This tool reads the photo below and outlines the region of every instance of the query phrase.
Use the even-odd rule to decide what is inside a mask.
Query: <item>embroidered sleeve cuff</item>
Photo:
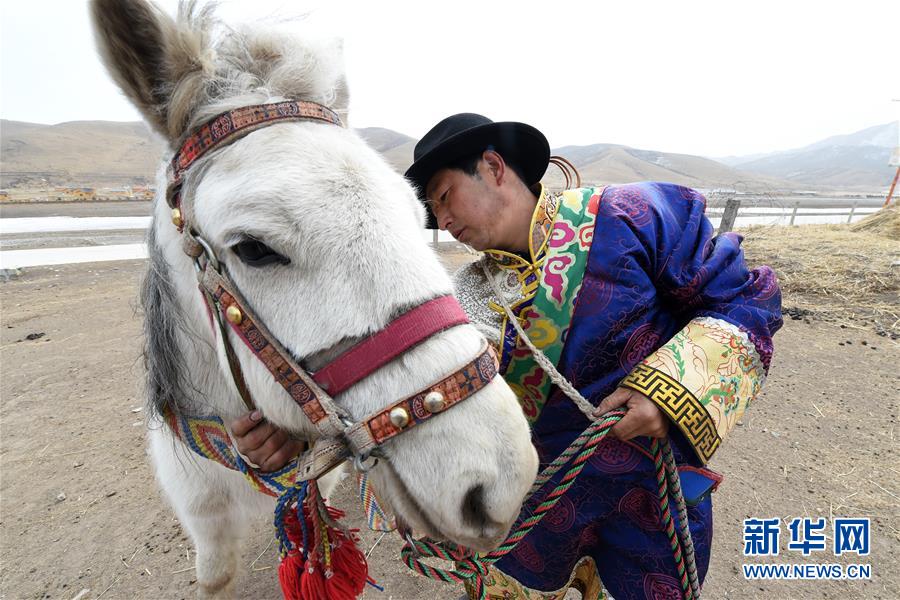
[[[666,344],[641,362],[623,381],[620,385],[639,391],[655,402],[681,430],[703,463],[707,462],[761,389],[765,375],[759,355],[745,333],[732,324],[723,320],[703,317],[693,320]]]

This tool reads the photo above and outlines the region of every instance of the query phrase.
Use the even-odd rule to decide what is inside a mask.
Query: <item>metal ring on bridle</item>
[[[412,536],[410,531],[405,531],[403,535],[411,550],[413,557],[418,558],[423,556],[419,550],[415,540]]]
[[[194,234],[193,238],[202,248],[208,262],[218,273],[220,270],[220,264],[215,253],[210,245],[203,237]],[[200,268],[198,262],[199,258],[194,258],[195,267]]]
[[[378,464],[378,458],[372,457],[370,453],[365,453],[360,455],[355,455],[353,458],[353,466],[356,471],[360,473],[366,473]],[[371,458],[372,459],[372,463],[366,464],[364,463]]]

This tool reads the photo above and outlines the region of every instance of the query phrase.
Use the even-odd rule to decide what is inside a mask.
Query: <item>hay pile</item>
[[[893,202],[890,206],[886,207],[850,226],[851,231],[861,232],[862,231],[882,235],[894,240],[900,240],[900,202]]]
[[[767,226],[753,227],[740,231],[745,237],[744,247],[749,266],[767,264],[776,271],[783,293],[783,306],[791,316],[809,314],[853,328],[874,328],[879,334],[900,340],[900,267],[891,264],[900,262],[900,244],[889,234],[900,224],[900,212],[880,212],[852,226],[843,225]]]

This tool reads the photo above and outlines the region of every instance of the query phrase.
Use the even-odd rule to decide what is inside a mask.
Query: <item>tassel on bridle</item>
[[[279,578],[284,596],[288,600],[353,600],[361,595],[366,583],[375,584],[368,576],[367,560],[357,546],[359,530],[342,528],[337,522],[345,513],[327,505],[319,492],[315,480],[297,484],[282,495],[277,503],[274,522],[282,560],[279,569]]]

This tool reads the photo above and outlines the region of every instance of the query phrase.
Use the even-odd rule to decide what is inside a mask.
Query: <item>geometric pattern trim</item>
[[[740,422],[746,410],[759,394],[765,379],[765,370],[755,346],[744,331],[722,319],[703,316],[691,320],[665,344],[642,360],[644,366],[664,373],[690,392],[708,416],[703,422],[711,421],[720,440],[724,439]],[[706,461],[715,449],[710,442],[703,450],[697,449],[697,453]],[[708,435],[700,438],[712,440],[714,436]]]
[[[293,461],[278,471],[266,473],[248,465],[232,447],[231,439],[221,418],[214,416],[188,417],[183,415],[177,415],[166,407],[164,414],[165,420],[175,435],[195,453],[205,458],[212,460],[229,469],[240,471],[255,490],[277,498],[294,485],[297,473],[297,461]]]
[[[316,394],[303,380],[296,370],[292,367],[279,350],[257,326],[248,310],[230,293],[224,287],[220,286],[214,291],[213,296],[220,306],[224,317],[229,307],[233,305],[240,309],[243,317],[239,324],[230,323],[233,329],[270,372],[274,378],[288,393],[314,425],[324,419],[327,415]]]
[[[367,524],[370,530],[375,531],[387,532],[396,530],[396,522],[381,507],[374,489],[369,481],[368,473],[358,473],[357,477],[359,497],[366,515]]]
[[[169,186],[167,192],[167,199],[171,207],[175,208],[180,205],[179,194],[184,173],[193,163],[220,144],[227,144],[260,128],[282,121],[316,120],[339,126],[344,126],[336,112],[322,105],[306,101],[285,101],[281,102],[243,107],[220,114],[198,128],[183,143],[172,159],[168,167]]]
[[[661,370],[640,363],[634,369],[619,385],[636,390],[649,398],[662,409],[679,428],[686,437],[703,463],[709,460],[721,443],[715,424],[697,397],[679,382]]]
[[[441,381],[408,397],[388,406],[366,419],[365,424],[375,442],[379,444],[447,410],[476,393],[492,381],[497,375],[497,357],[492,347],[485,343],[479,355],[470,362]],[[425,397],[433,391],[443,396],[443,403],[439,410],[432,412],[426,408]],[[409,417],[408,423],[401,428],[396,426],[390,419],[390,413],[397,408],[403,408]]]
[[[473,395],[495,379],[497,375],[497,357],[492,347],[485,342],[479,355],[461,368],[437,383],[419,392],[392,404],[367,417],[362,424],[375,444],[380,444],[440,414]],[[165,420],[175,435],[196,454],[216,462],[230,469],[240,471],[256,490],[277,497],[293,486],[297,480],[299,461],[294,460],[278,471],[267,473],[251,466],[232,448],[232,441],[222,419],[217,416],[204,416],[190,417],[176,414],[167,407],[164,411]],[[401,428],[394,425],[390,418],[391,410],[403,407],[409,417],[408,423]],[[441,394],[443,402],[439,409],[430,410],[426,407],[425,398],[432,391]],[[238,325],[234,327],[241,334],[245,333]],[[251,343],[245,339],[253,351],[258,351]],[[241,325],[251,321],[247,318]],[[271,370],[270,363],[263,360]],[[315,405],[321,407],[316,399]]]

